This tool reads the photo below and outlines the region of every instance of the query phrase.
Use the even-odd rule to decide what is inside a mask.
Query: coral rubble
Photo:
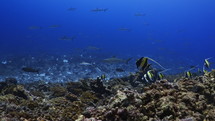
[[[171,82],[167,80],[158,80],[155,82],[150,84],[146,84],[142,82],[140,75],[136,74],[132,74],[127,77],[112,79],[104,82],[101,78],[93,79],[82,79],[78,82],[70,82],[62,84],[60,83],[44,83],[41,81],[31,83],[21,84],[17,83],[16,79],[12,78],[7,78],[4,82],[0,82],[0,120],[7,120],[36,121],[34,120],[43,121],[49,120],[54,121],[59,120],[70,121],[74,120],[79,121],[134,121],[162,120],[175,121],[215,121],[215,76],[214,69],[203,76],[198,76],[190,79],[182,77],[175,82]]]

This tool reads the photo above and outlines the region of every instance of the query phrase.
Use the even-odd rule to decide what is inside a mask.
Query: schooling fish
[[[211,56],[210,58],[206,58],[204,61],[203,70],[204,73],[207,73],[207,69],[206,71],[205,66],[208,70],[209,69],[211,64],[208,60],[212,58]]]
[[[154,76],[154,72],[153,74],[152,70],[148,70],[150,71],[147,71],[147,74],[150,80],[153,81]]]
[[[158,80],[162,80],[164,77],[163,73],[158,73]]]
[[[191,78],[192,77],[192,73],[190,71],[186,71],[188,72],[185,72],[185,77],[187,78]]]
[[[137,61],[136,63],[137,67],[138,68],[142,70],[146,70],[148,66],[149,68],[150,65],[148,64],[148,60],[151,60],[152,61],[165,70],[169,70],[165,68],[160,64],[156,61],[151,58],[147,57],[142,57],[138,60]]]
[[[103,80],[107,79],[106,78],[106,75],[104,74],[102,74],[100,78]]]
[[[210,68],[210,63],[211,62],[207,61],[213,57],[211,57],[204,60],[204,65],[206,68]]]
[[[142,57],[136,61],[136,64],[137,68],[144,71],[149,68],[150,65],[148,63],[148,58]]]
[[[161,80],[165,78],[163,77],[165,77],[163,73],[172,69],[164,69],[166,70],[157,71],[156,74],[158,80]]]
[[[26,72],[39,73],[39,70],[38,69],[34,69],[30,67],[23,67],[22,70]]]
[[[152,82],[156,80],[155,75],[155,71],[151,70],[149,70],[149,72],[148,70],[146,74],[144,74],[144,78],[146,82]]]

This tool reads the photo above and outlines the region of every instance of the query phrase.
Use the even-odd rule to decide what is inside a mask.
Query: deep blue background
[[[57,52],[66,53],[71,51],[75,48],[84,48],[88,46],[96,46],[107,52],[111,52],[123,55],[158,56],[165,58],[174,59],[187,58],[202,62],[202,59],[214,56],[215,34],[215,0],[0,0],[0,54],[3,55],[11,54],[16,55],[16,54],[53,53]],[[70,37],[75,36],[77,37],[72,41],[58,40],[65,35]],[[91,10],[96,8],[108,8],[108,11],[104,12],[92,12]],[[38,26],[42,29],[29,30],[29,26]],[[49,28],[49,26],[57,24],[61,26],[58,28]],[[120,31],[119,28],[127,28],[131,31]],[[136,13],[147,14],[144,16],[135,16]],[[68,11],[68,9],[72,7],[77,9],[73,11]]]

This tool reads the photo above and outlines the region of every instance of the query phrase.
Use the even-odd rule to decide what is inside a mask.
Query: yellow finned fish
[[[160,80],[164,78],[164,75],[162,73],[158,73],[158,80]]]
[[[148,65],[148,58],[143,57],[141,58],[140,59],[136,61],[136,65],[138,69],[145,70],[146,70],[146,69]]]
[[[211,57],[204,60],[204,65],[206,68],[210,68],[210,63],[211,62],[207,61],[213,57]]]
[[[191,78],[192,77],[192,73],[189,71],[187,71],[185,75],[186,78]]]

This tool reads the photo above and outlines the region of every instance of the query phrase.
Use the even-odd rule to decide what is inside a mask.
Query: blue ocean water
[[[167,68],[174,68],[182,66],[186,68],[197,65],[202,66],[205,58],[213,57],[215,52],[214,48],[215,44],[215,1],[211,0],[123,0],[18,0],[1,0],[0,3],[0,38],[0,47],[1,61],[5,60],[7,56],[15,57],[29,55],[57,54],[74,56],[78,49],[80,55],[85,54],[86,58],[91,55],[86,56],[93,50],[86,50],[88,46],[102,49],[95,53],[102,58],[95,57],[94,60],[115,56],[122,58],[134,57],[134,61],[143,56],[148,56],[158,61]],[[214,58],[210,59],[214,62]],[[90,51],[88,54],[86,51]]]

